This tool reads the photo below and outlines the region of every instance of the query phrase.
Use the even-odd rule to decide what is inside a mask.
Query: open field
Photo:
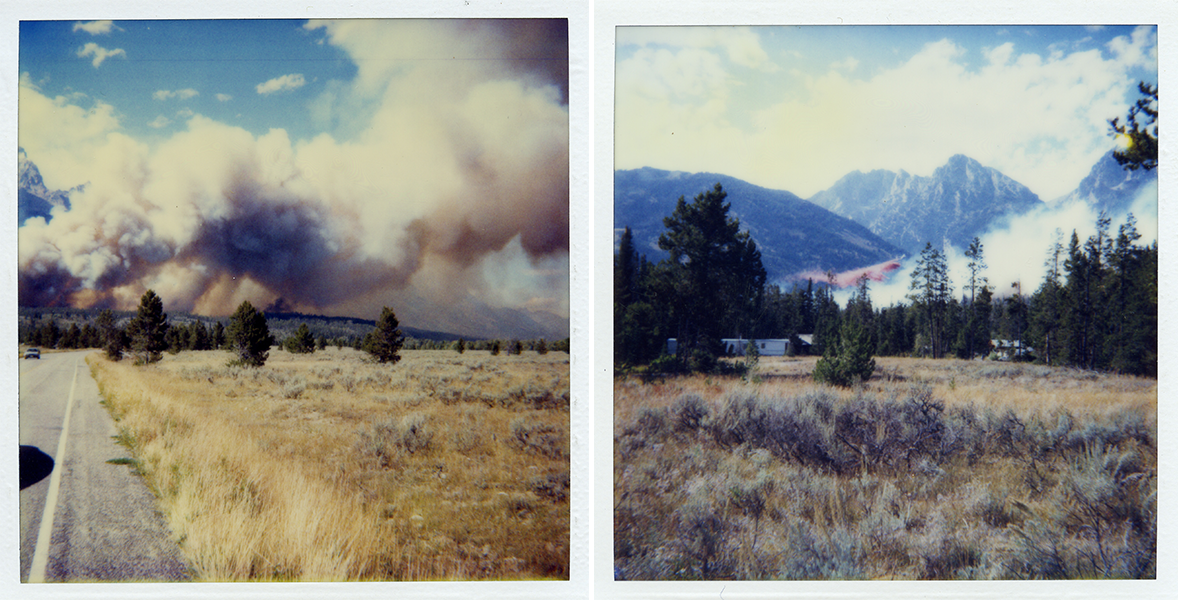
[[[331,348],[303,356],[274,350],[264,368],[226,367],[228,352],[183,352],[146,367],[110,362],[97,352],[87,358],[125,445],[129,447],[199,580],[383,580],[567,578],[569,565],[569,363],[565,353],[490,356],[487,352],[405,351],[396,366],[373,364],[359,351]]]
[[[846,390],[817,385],[810,377],[816,358],[763,358],[750,381],[693,376],[644,382],[636,378],[616,378],[614,392],[615,571],[627,579],[981,579],[1107,577],[1149,578],[1156,577],[1157,465],[1157,381],[1024,364],[877,358],[876,374],[862,387]]]

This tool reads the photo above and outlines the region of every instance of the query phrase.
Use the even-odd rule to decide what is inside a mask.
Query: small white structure
[[[993,351],[997,356],[998,360],[1008,361],[1025,355],[1033,355],[1034,349],[1022,343],[1018,340],[991,339],[991,344]]]
[[[726,338],[721,340],[725,347],[726,354],[734,356],[745,356],[749,342],[756,342],[758,354],[762,356],[783,356],[788,353],[790,346],[790,339],[759,339],[753,340],[737,338]],[[802,341],[801,347],[795,349],[796,354],[801,352],[812,342],[812,334],[796,336]],[[673,355],[677,352],[677,338],[668,338],[667,343],[667,353]]]

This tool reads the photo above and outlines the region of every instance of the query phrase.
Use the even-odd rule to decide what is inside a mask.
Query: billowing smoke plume
[[[170,309],[223,316],[244,299],[263,306],[278,301],[295,310],[367,316],[399,303],[425,327],[456,328],[475,319],[479,307],[536,310],[568,316],[568,70],[566,22],[359,21],[308,24],[355,58],[359,74],[349,85],[336,82],[311,106],[312,119],[332,119],[338,139],[327,133],[295,144],[281,128],[259,136],[196,114],[185,130],[151,148],[123,134],[105,110],[82,115],[61,98],[47,99],[22,78],[21,143],[31,160],[60,182],[87,183],[84,191],[71,196],[71,210],[55,212],[51,220],[31,219],[19,232],[20,304],[134,307],[144,289],[153,288]],[[45,116],[79,121],[74,144],[39,138],[53,127],[36,121]]]
[[[1082,201],[1049,203],[1032,212],[1000,221],[979,237],[987,267],[982,273],[997,297],[1015,293],[1032,294],[1042,283],[1047,272],[1046,261],[1058,235],[1065,252],[1073,230],[1082,245],[1095,231],[1100,209]],[[1107,214],[1111,221],[1110,232],[1114,235],[1130,213],[1135,217],[1141,238],[1137,243],[1147,245],[1158,239],[1158,185],[1154,182],[1143,186],[1127,208]],[[885,306],[899,302],[907,302],[912,273],[918,258],[909,256],[882,284],[871,287],[871,299],[876,306]],[[957,296],[961,298],[968,281],[968,261],[962,248],[947,247],[945,252],[950,274]],[[846,292],[837,298],[844,303],[850,292]]]

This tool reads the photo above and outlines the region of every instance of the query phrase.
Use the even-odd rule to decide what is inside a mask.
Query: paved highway
[[[21,531],[20,560],[21,582],[150,581],[182,581],[190,579],[178,546],[170,540],[168,527],[156,509],[155,499],[142,480],[127,464],[111,464],[109,460],[130,458],[129,450],[115,443],[116,426],[101,404],[98,389],[83,358],[88,352],[43,353],[41,360],[21,359],[19,373],[19,431],[21,460],[20,523]]]

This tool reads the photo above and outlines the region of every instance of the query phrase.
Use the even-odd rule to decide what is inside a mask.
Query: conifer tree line
[[[187,322],[172,322],[163,311],[163,301],[152,289],[143,294],[138,310],[129,317],[118,317],[109,309],[105,309],[92,319],[85,317],[86,312],[76,309],[65,311],[70,324],[62,325],[52,316],[41,318],[30,327],[23,327],[20,333],[20,343],[51,349],[103,349],[110,359],[119,360],[127,356],[139,364],[148,364],[161,360],[163,353],[177,354],[182,351],[229,350],[235,355],[230,364],[253,367],[264,366],[272,347],[279,346],[292,354],[312,353],[333,344],[337,348],[348,347],[368,352],[376,361],[395,364],[402,349],[447,349],[488,351],[492,354],[521,354],[526,351],[545,354],[551,351],[569,353],[569,338],[550,342],[543,338],[531,340],[491,340],[459,341],[421,340],[404,336],[391,309],[385,307],[373,330],[364,336],[337,337],[315,336],[305,321],[280,343],[271,333],[264,313],[256,309],[247,301],[243,302],[225,324],[218,320],[210,325],[199,319],[192,319]]]
[[[1061,234],[1047,250],[1046,276],[1030,294],[1019,281],[1007,290],[995,290],[986,277],[984,246],[976,237],[966,250],[968,280],[958,283],[951,279],[945,253],[929,243],[916,260],[906,300],[886,307],[872,306],[869,280],[863,277],[845,307],[839,307],[827,282],[808,280],[787,287],[767,283],[755,243],[727,213],[726,195],[719,185],[687,204],[681,197],[658,244],[670,257],[653,264],[637,250],[630,227],[623,228],[614,262],[614,363],[619,371],[643,365],[654,371],[718,371],[728,367],[717,359],[725,353],[721,338],[791,339],[790,349],[799,348],[799,335],[812,335],[811,353],[822,354],[821,376],[832,383],[848,382],[852,371],[869,375],[874,366],[870,356],[922,356],[934,358],[1001,358],[1157,377],[1157,242],[1143,246],[1132,214],[1113,233],[1108,215],[1100,214],[1094,235],[1082,243],[1075,231],[1066,247]],[[667,338],[677,339],[677,353],[667,354]]]

